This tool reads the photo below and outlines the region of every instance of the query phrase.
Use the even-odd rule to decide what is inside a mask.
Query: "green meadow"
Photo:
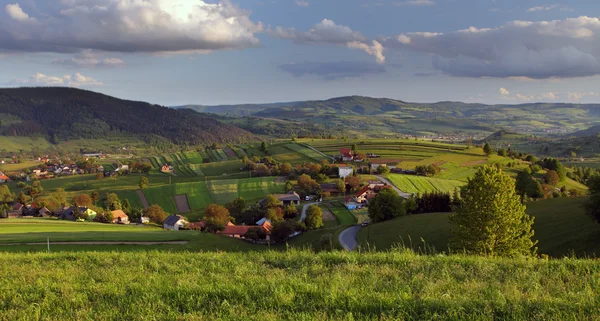
[[[431,320],[596,320],[600,317],[600,265],[594,260],[549,260],[500,259],[462,256],[420,256],[407,251],[396,250],[382,253],[346,252],[320,252],[290,250],[276,251],[223,253],[219,252],[174,253],[150,251],[133,252],[6,253],[0,253],[0,264],[4,272],[0,295],[0,319],[9,320],[140,320],[149,318],[159,320]]]
[[[527,213],[535,218],[534,225],[535,234],[533,239],[540,241],[537,245],[539,253],[557,257],[570,256],[570,255],[595,257],[600,255],[600,225],[591,220],[584,212],[582,207],[587,198],[581,197],[579,198],[559,198],[526,203]],[[370,247],[380,250],[386,250],[398,245],[408,246],[420,251],[431,251],[433,247],[438,252],[448,252],[448,242],[452,235],[449,219],[449,213],[431,213],[405,216],[381,223],[373,224],[368,228],[363,228],[358,235],[359,243],[364,247]]]

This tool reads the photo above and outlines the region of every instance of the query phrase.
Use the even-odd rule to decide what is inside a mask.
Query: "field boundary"
[[[150,206],[150,205],[145,195],[144,195],[142,190],[136,190],[137,194],[141,201],[144,208],[149,208]]]

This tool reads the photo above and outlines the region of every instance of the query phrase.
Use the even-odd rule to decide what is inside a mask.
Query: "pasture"
[[[543,253],[555,257],[569,256],[573,254],[580,256],[600,256],[600,224],[596,224],[583,212],[582,205],[586,201],[586,197],[579,198],[559,198],[526,203],[527,213],[535,218],[534,225],[535,235],[533,239],[538,241],[538,253]],[[418,250],[430,250],[432,246],[439,252],[448,252],[447,244],[452,235],[450,223],[448,219],[449,213],[411,215],[371,225],[369,233],[369,228],[362,229],[358,235],[359,243],[364,247],[373,247],[378,250],[384,250],[389,249],[398,244],[412,247]]]

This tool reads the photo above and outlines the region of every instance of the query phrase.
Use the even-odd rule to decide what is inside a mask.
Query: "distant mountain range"
[[[237,127],[222,123],[215,119],[189,110],[178,110],[142,102],[123,100],[94,92],[71,88],[42,87],[44,88],[10,88],[0,89],[0,135],[11,136],[42,136],[54,143],[64,140],[82,138],[107,138],[123,136],[134,136],[155,144],[169,143],[195,145],[207,145],[214,142],[223,143],[236,143],[258,139],[255,135]]]
[[[384,98],[374,98],[358,96],[348,96],[319,101],[306,101],[282,103],[209,106],[190,105],[174,107],[191,109],[203,113],[209,113],[231,117],[257,117],[263,119],[277,119],[311,124],[323,128],[335,128],[335,131],[357,136],[386,136],[403,134],[426,135],[478,135],[484,137],[501,129],[509,129],[515,132],[538,135],[565,134],[583,130],[600,123],[600,104],[536,103],[513,105],[496,105],[474,104],[458,102],[414,103]]]

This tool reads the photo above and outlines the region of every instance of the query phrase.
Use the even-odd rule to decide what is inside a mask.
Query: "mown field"
[[[192,319],[197,320],[421,320],[527,320],[594,320],[600,318],[600,265],[594,260],[537,260],[499,259],[457,256],[420,256],[402,250],[382,253],[291,251],[280,252],[218,253],[171,253],[149,252],[127,253],[102,253],[92,252],[45,254],[0,253],[0,264],[3,270],[3,282],[0,286],[0,319],[9,320],[138,320],[150,318],[160,320]]]
[[[534,239],[539,241],[538,246],[538,252],[556,257],[569,256],[573,254],[579,256],[600,256],[600,224],[595,224],[583,211],[582,206],[587,198],[581,197],[579,198],[559,198],[527,203],[527,213],[535,217],[534,227],[535,233]],[[406,216],[385,222],[374,224],[369,228],[362,229],[358,235],[359,243],[363,246],[384,250],[392,248],[394,245],[401,244],[421,250],[431,250],[431,246],[439,252],[448,252],[447,244],[452,235],[448,212]]]
[[[449,180],[419,176],[412,175],[390,174],[386,178],[401,190],[407,193],[412,193],[419,194],[435,192],[452,193],[465,184],[464,182]]]

